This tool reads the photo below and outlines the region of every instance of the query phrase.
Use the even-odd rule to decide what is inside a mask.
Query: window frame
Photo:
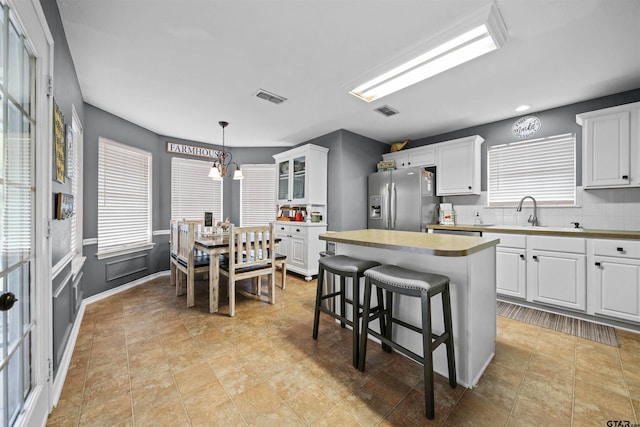
[[[276,194],[276,163],[270,163],[268,164],[245,164],[241,167],[244,178],[240,184],[240,226],[251,226],[264,225],[276,221],[276,209],[277,205]],[[245,217],[245,209],[244,205],[247,194],[245,194],[244,186],[250,183],[256,184],[252,176],[255,172],[256,178],[261,187],[254,187],[253,193],[257,192],[263,194],[270,194],[269,198],[262,201],[265,205],[260,209],[264,212],[259,216],[269,220],[246,221],[254,216],[258,218],[258,214]],[[267,214],[270,210],[271,214]],[[268,209],[267,205],[271,206]]]
[[[212,212],[216,222],[223,221],[224,207],[224,192],[223,179],[215,180],[208,177],[212,162],[175,156],[171,158],[171,187],[170,216],[172,220],[204,220],[204,212]],[[219,206],[207,206],[206,203],[202,204],[202,197],[197,197],[204,191],[211,191],[210,194],[214,194],[211,203],[215,205],[215,190],[219,190]],[[184,182],[178,183],[173,182],[175,177],[182,179],[182,170],[177,170],[182,167],[185,172],[191,172],[191,177],[185,177]],[[178,208],[173,204],[177,202],[174,191],[178,189],[174,185],[181,185],[178,193],[180,196],[180,203],[186,206]],[[189,190],[195,190],[191,198],[188,194]],[[197,200],[196,204],[190,204],[189,200]],[[197,187],[192,186],[194,181],[197,185]],[[192,214],[184,215],[191,210]]]
[[[153,158],[152,153],[138,148],[99,136],[98,145],[98,221],[97,225],[98,231],[98,249],[96,255],[98,259],[102,259],[151,249],[155,246],[153,242],[152,223],[152,212]],[[147,236],[145,242],[140,240],[114,245],[114,244],[101,247],[101,240],[104,235],[104,229],[101,233],[101,207],[105,206],[103,201],[105,196],[104,191],[105,181],[104,168],[110,165],[104,165],[103,156],[106,154],[103,147],[109,147],[113,150],[118,150],[126,152],[127,158],[120,156],[121,161],[120,166],[127,165],[120,168],[121,172],[131,171],[132,167],[127,163],[137,156],[139,160],[146,160],[146,172],[138,171],[146,175],[147,198],[146,207],[147,212],[145,226],[135,230]],[[124,180],[115,174],[108,183],[120,185],[119,194],[127,194],[126,190],[131,189],[132,180]],[[118,220],[125,221],[130,212],[128,208],[119,213],[120,217],[113,215],[106,217]],[[138,196],[135,200],[142,200]],[[143,211],[146,206],[142,206]],[[114,155],[114,152],[108,154]]]
[[[487,151],[487,208],[516,207],[523,196],[533,196],[540,207],[577,207],[577,200],[576,175],[577,171],[576,148],[576,133],[569,133],[490,146]],[[495,187],[503,185],[502,191],[497,191]],[[499,184],[495,180],[504,181],[504,184]],[[503,159],[496,158],[503,153]]]

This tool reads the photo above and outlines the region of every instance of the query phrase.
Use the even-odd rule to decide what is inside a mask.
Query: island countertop
[[[319,236],[320,240],[364,246],[439,256],[456,257],[466,256],[498,244],[500,239],[484,237],[475,237],[444,234],[434,234],[419,232],[373,229],[363,229],[350,231],[327,233]]]

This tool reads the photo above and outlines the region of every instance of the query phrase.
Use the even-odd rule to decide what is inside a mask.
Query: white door
[[[0,294],[4,295],[0,315],[1,334],[0,341],[0,426],[41,425],[45,422],[49,408],[49,376],[48,361],[51,353],[50,334],[50,247],[46,225],[50,210],[51,154],[51,104],[47,96],[52,41],[38,0],[0,0],[0,92],[2,99],[0,106]],[[10,308],[11,294],[18,299]]]
[[[496,279],[497,293],[514,297],[522,298],[526,298],[526,265],[525,250],[516,248],[504,248],[498,247],[496,250]]]
[[[635,322],[640,322],[640,260],[630,259],[599,257],[595,257],[594,274],[594,285],[595,313]]]
[[[586,150],[585,157],[586,186],[592,187],[603,186],[621,186],[630,185],[630,111],[626,111],[601,117],[596,117],[586,120],[584,133]]]
[[[437,189],[437,195],[449,195],[472,194],[477,190],[473,188],[473,180],[475,172],[475,159],[474,152],[475,148],[473,143],[464,141],[466,142],[451,144],[438,148],[437,179],[436,183]]]
[[[530,285],[526,296],[529,301],[539,302],[582,311],[586,311],[586,256],[580,254],[533,250],[531,258],[527,267],[528,281]]]

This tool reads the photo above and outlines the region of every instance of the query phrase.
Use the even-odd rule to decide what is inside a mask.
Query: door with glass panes
[[[42,262],[50,252],[45,226],[50,204],[48,186],[51,178],[47,147],[51,140],[48,123],[51,116],[47,94],[51,38],[38,17],[43,15],[39,2],[27,1],[0,0],[0,262],[0,426],[40,425],[45,421],[49,409],[48,358],[51,353],[47,301],[38,296],[49,295],[50,280],[46,280],[50,263]]]

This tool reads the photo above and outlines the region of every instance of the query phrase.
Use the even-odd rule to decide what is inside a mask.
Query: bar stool
[[[313,339],[317,340],[318,334],[320,313],[321,311],[341,321],[341,327],[344,328],[345,324],[351,326],[353,330],[353,342],[352,346],[353,366],[358,368],[358,357],[359,335],[360,331],[359,320],[362,316],[359,292],[359,284],[364,272],[370,268],[380,265],[380,263],[373,261],[359,259],[343,255],[335,255],[331,256],[324,256],[319,259],[319,270],[318,274],[314,318],[313,335]],[[340,276],[340,289],[323,295],[323,288],[325,272],[334,274]],[[329,307],[325,307],[320,304],[325,299],[340,297],[340,314]],[[352,278],[352,299],[347,298],[345,293],[347,276]],[[346,314],[346,305],[347,303],[352,305],[352,320],[347,319]]]
[[[365,281],[363,308],[363,322],[360,345],[359,370],[364,372],[366,355],[367,335],[370,334],[381,341],[383,349],[389,352],[393,348],[423,365],[425,403],[426,415],[429,419],[433,419],[435,414],[434,404],[433,352],[441,343],[446,345],[449,379],[449,383],[452,388],[457,386],[455,362],[449,284],[450,280],[447,276],[410,270],[392,265],[382,265],[364,271]],[[393,294],[421,298],[422,328],[407,323],[393,317]],[[393,323],[412,330],[421,334],[423,343],[423,357],[417,354],[393,341],[392,336]],[[432,330],[431,307],[431,298],[441,293],[444,322],[444,332],[440,335],[433,334]],[[383,302],[378,292],[378,305],[375,313],[370,314],[371,292],[372,285],[376,286],[378,290],[384,289],[386,298]],[[384,316],[386,328],[379,333],[369,329],[369,323],[380,316]]]

